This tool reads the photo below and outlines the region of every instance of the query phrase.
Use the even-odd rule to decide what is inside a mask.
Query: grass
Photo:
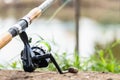
[[[109,45],[104,49],[96,49],[96,53],[93,55],[92,55],[84,61],[82,61],[82,58],[78,55],[76,51],[75,50],[73,54],[66,53],[68,52],[62,52],[64,53],[60,54],[57,52],[56,51],[53,55],[56,60],[57,61],[59,65],[62,70],[66,70],[70,67],[74,67],[80,70],[81,71],[92,71],[105,72],[120,73],[120,62],[116,60],[116,57],[112,54],[114,54],[112,50],[113,50],[113,48],[120,44],[120,40],[116,41],[113,43]],[[15,61],[11,63],[6,66],[1,64],[0,67],[0,69],[22,69],[22,66],[21,61]],[[40,70],[45,70],[56,71],[56,69],[54,65],[52,64],[48,64],[50,65],[46,68]],[[54,43],[56,42],[54,41],[53,41]]]
[[[120,71],[120,65],[116,60],[113,55],[112,51],[111,51],[109,48],[108,53],[106,57],[105,52],[104,50],[99,50],[97,53],[97,55],[92,56],[90,61],[93,62],[93,66],[92,64],[90,68],[92,71],[99,71],[106,72],[119,73]]]
[[[22,64],[20,60],[16,60],[18,61],[15,61],[7,63],[7,62],[4,64],[0,64],[0,69],[4,69],[17,70],[17,69],[20,70],[18,69],[22,70]]]
[[[107,48],[103,49],[98,49],[96,50],[96,54],[92,55],[89,59],[86,59],[86,61],[82,62],[80,58],[76,52],[74,54],[72,58],[68,58],[69,54],[66,53],[68,52],[65,52],[61,55],[57,54],[57,53],[54,55],[59,64],[62,69],[62,70],[66,70],[70,67],[75,67],[82,71],[94,71],[105,72],[120,73],[120,62],[116,60],[116,57],[112,54],[114,54],[112,50],[112,48],[119,44],[120,41],[116,41],[116,42],[111,45],[110,44]],[[49,65],[48,70],[55,70],[55,68],[51,66],[50,67]]]
[[[115,54],[119,52],[117,50],[119,47],[118,45],[120,44],[120,40],[116,40],[118,41],[115,41],[107,45],[107,47],[103,49],[99,49],[99,51],[97,48],[96,53],[96,54],[92,56],[91,55],[91,60],[90,61],[94,63],[90,68],[92,71],[98,71],[109,72],[116,73],[120,73],[120,64],[119,59],[118,61],[116,56],[115,58]],[[117,47],[117,49],[115,48]]]

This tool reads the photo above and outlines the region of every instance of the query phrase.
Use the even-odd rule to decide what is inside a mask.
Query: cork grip
[[[12,40],[12,35],[8,32],[7,32],[3,34],[1,38],[0,36],[0,50],[2,48]]]
[[[39,8],[35,8],[31,10],[27,15],[27,17],[31,18],[30,19],[30,21],[34,21],[33,20],[41,15],[41,10]]]

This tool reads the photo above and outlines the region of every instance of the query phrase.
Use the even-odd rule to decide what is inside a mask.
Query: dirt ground
[[[0,70],[0,80],[120,80],[120,74],[107,73],[101,72],[80,72],[76,74],[72,73],[58,74],[60,73],[54,72],[49,72],[37,71],[30,73],[18,70]]]

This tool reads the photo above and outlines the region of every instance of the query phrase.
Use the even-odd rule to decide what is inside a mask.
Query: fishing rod
[[[0,39],[0,49],[2,48],[8,43],[12,40],[12,38],[18,35],[19,35],[19,36],[21,39],[24,45],[24,49],[21,52],[21,59],[23,64],[23,68],[25,72],[33,72],[36,68],[40,68],[47,67],[49,64],[50,63],[52,62],[55,66],[60,74],[63,74],[63,72],[60,68],[53,56],[52,56],[50,48],[46,42],[42,41],[39,42],[39,44],[44,44],[44,46],[32,46],[32,47],[30,46],[27,33],[26,34],[25,30],[32,22],[32,21],[43,13],[55,0],[47,0],[39,6],[33,9],[25,16],[21,19],[3,35]],[[67,72],[76,73],[79,71],[73,68],[69,68]],[[43,47],[49,48],[47,49],[49,50],[44,49]]]
[[[33,9],[25,16],[21,19],[14,25],[12,25],[14,26],[10,28],[7,32],[3,33],[1,37],[0,38],[0,50],[2,48],[12,40],[12,38],[18,35],[24,31],[32,22],[35,18],[39,17],[45,10],[55,2],[55,0],[47,0],[43,2],[40,6],[36,7]]]
[[[23,64],[23,68],[25,72],[33,72],[36,68],[40,68],[47,67],[50,62],[54,62],[53,63],[57,69],[60,74],[62,74],[63,73],[56,61],[50,52],[51,51],[47,51],[41,47],[35,46],[31,47],[29,43],[28,36],[26,32],[25,33],[25,29],[32,23],[32,21],[43,13],[55,0],[47,0],[44,2],[39,6],[33,9],[25,16],[21,19],[12,27],[5,33],[4,34],[0,39],[0,49],[2,48],[12,40],[12,38],[18,35],[19,35],[19,36],[21,39],[24,45],[24,49],[21,52],[21,59]],[[48,44],[46,43],[44,42],[44,44]]]

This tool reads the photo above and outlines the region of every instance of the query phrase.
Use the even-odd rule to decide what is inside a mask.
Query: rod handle
[[[37,7],[33,9],[25,16],[28,17],[30,20],[31,23],[35,18],[39,17],[42,13],[40,9]]]
[[[5,33],[0,36],[0,50],[2,48],[12,40],[12,34],[11,34],[8,32]]]

